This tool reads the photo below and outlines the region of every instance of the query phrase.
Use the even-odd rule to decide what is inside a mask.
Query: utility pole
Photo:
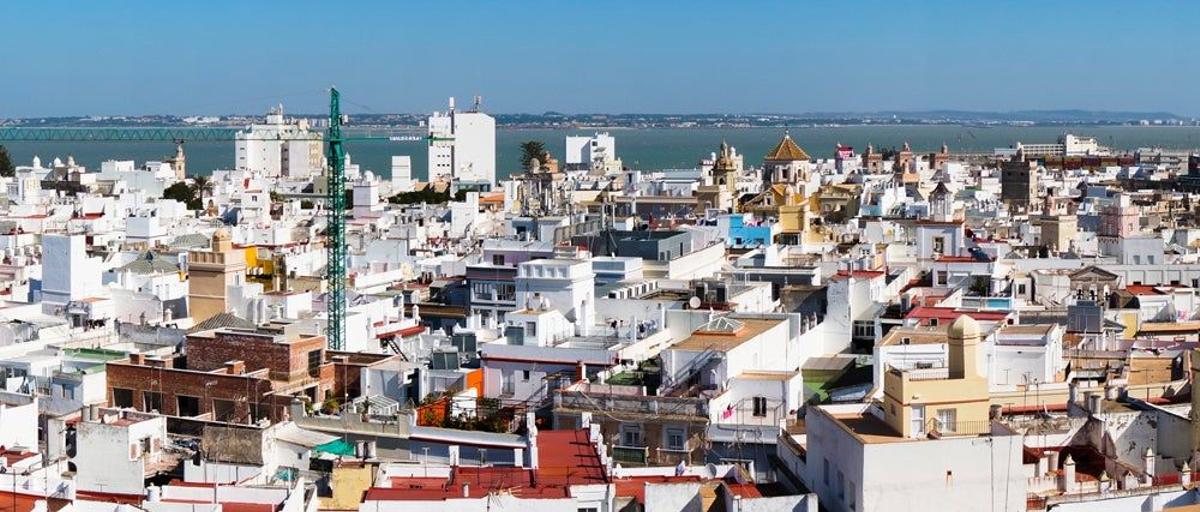
[[[327,275],[328,288],[327,299],[327,337],[328,347],[333,350],[342,350],[344,346],[346,306],[346,282],[345,207],[345,158],[341,128],[343,118],[340,111],[340,94],[336,88],[330,88],[330,112],[328,132],[327,131],[329,170],[327,176]]]

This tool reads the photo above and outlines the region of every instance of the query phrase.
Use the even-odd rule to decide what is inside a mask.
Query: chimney
[[[462,488],[462,492],[463,498],[469,498],[469,484],[465,483],[463,483]]]
[[[1045,475],[1049,472],[1048,467],[1049,458],[1047,453],[1043,452],[1036,462],[1035,469],[1035,476],[1039,477]]]
[[[1105,388],[1104,396],[1106,400],[1117,400],[1117,390],[1116,386],[1109,384]]]
[[[587,372],[586,363],[580,360],[577,364],[576,377],[576,382],[582,381],[586,381],[587,377]]]
[[[1097,393],[1092,393],[1088,395],[1088,409],[1093,415],[1101,413],[1101,404],[1102,396]]]
[[[224,364],[227,374],[232,375],[241,375],[245,373],[245,365],[244,361],[238,360],[232,360],[234,361],[229,361]]]
[[[1068,386],[1068,404],[1076,404],[1077,400],[1078,390],[1078,383],[1072,379]]]
[[[1072,457],[1068,454],[1063,464],[1062,475],[1062,482],[1060,489],[1065,493],[1071,493],[1075,491],[1076,485],[1076,467]]]
[[[1181,469],[1181,478],[1180,480],[1182,485],[1187,486],[1191,483],[1192,479],[1192,471],[1190,463],[1187,461],[1185,461]]]
[[[140,366],[144,364],[144,355],[139,353],[131,353],[129,356],[129,360],[130,364]]]

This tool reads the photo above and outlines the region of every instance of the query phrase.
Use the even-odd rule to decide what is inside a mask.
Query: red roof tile
[[[535,470],[517,467],[454,467],[448,479],[428,478],[392,478],[392,488],[370,488],[366,493],[363,501],[408,501],[441,500],[464,497],[463,485],[467,486],[466,493],[469,498],[480,498],[498,490],[506,490],[521,498],[569,498],[569,486],[574,485],[603,484],[609,481],[595,448],[590,442],[587,430],[545,430],[538,433],[537,442],[539,457],[539,468]]]
[[[989,321],[1001,321],[1005,319],[1009,316],[1009,312],[997,311],[964,311],[949,307],[942,307],[920,306],[910,311],[905,317],[907,319],[923,319],[954,320],[962,315],[966,315],[976,320]]]

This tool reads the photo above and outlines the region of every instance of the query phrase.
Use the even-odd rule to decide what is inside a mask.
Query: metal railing
[[[926,420],[925,431],[928,434],[940,436],[971,436],[992,434],[992,421],[988,420],[982,421],[943,421],[936,418]]]
[[[554,407],[559,408],[653,415],[668,415],[689,416],[708,418],[707,400],[702,399],[616,394],[593,393],[559,390],[554,395]]]
[[[611,455],[614,461],[628,463],[646,464],[648,462],[649,448],[645,446],[632,446],[612,445]]]

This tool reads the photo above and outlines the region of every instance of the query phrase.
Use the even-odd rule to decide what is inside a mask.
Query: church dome
[[[769,161],[807,161],[811,159],[808,154],[794,142],[789,133],[785,132],[784,136],[774,149],[765,156],[764,160]]]

